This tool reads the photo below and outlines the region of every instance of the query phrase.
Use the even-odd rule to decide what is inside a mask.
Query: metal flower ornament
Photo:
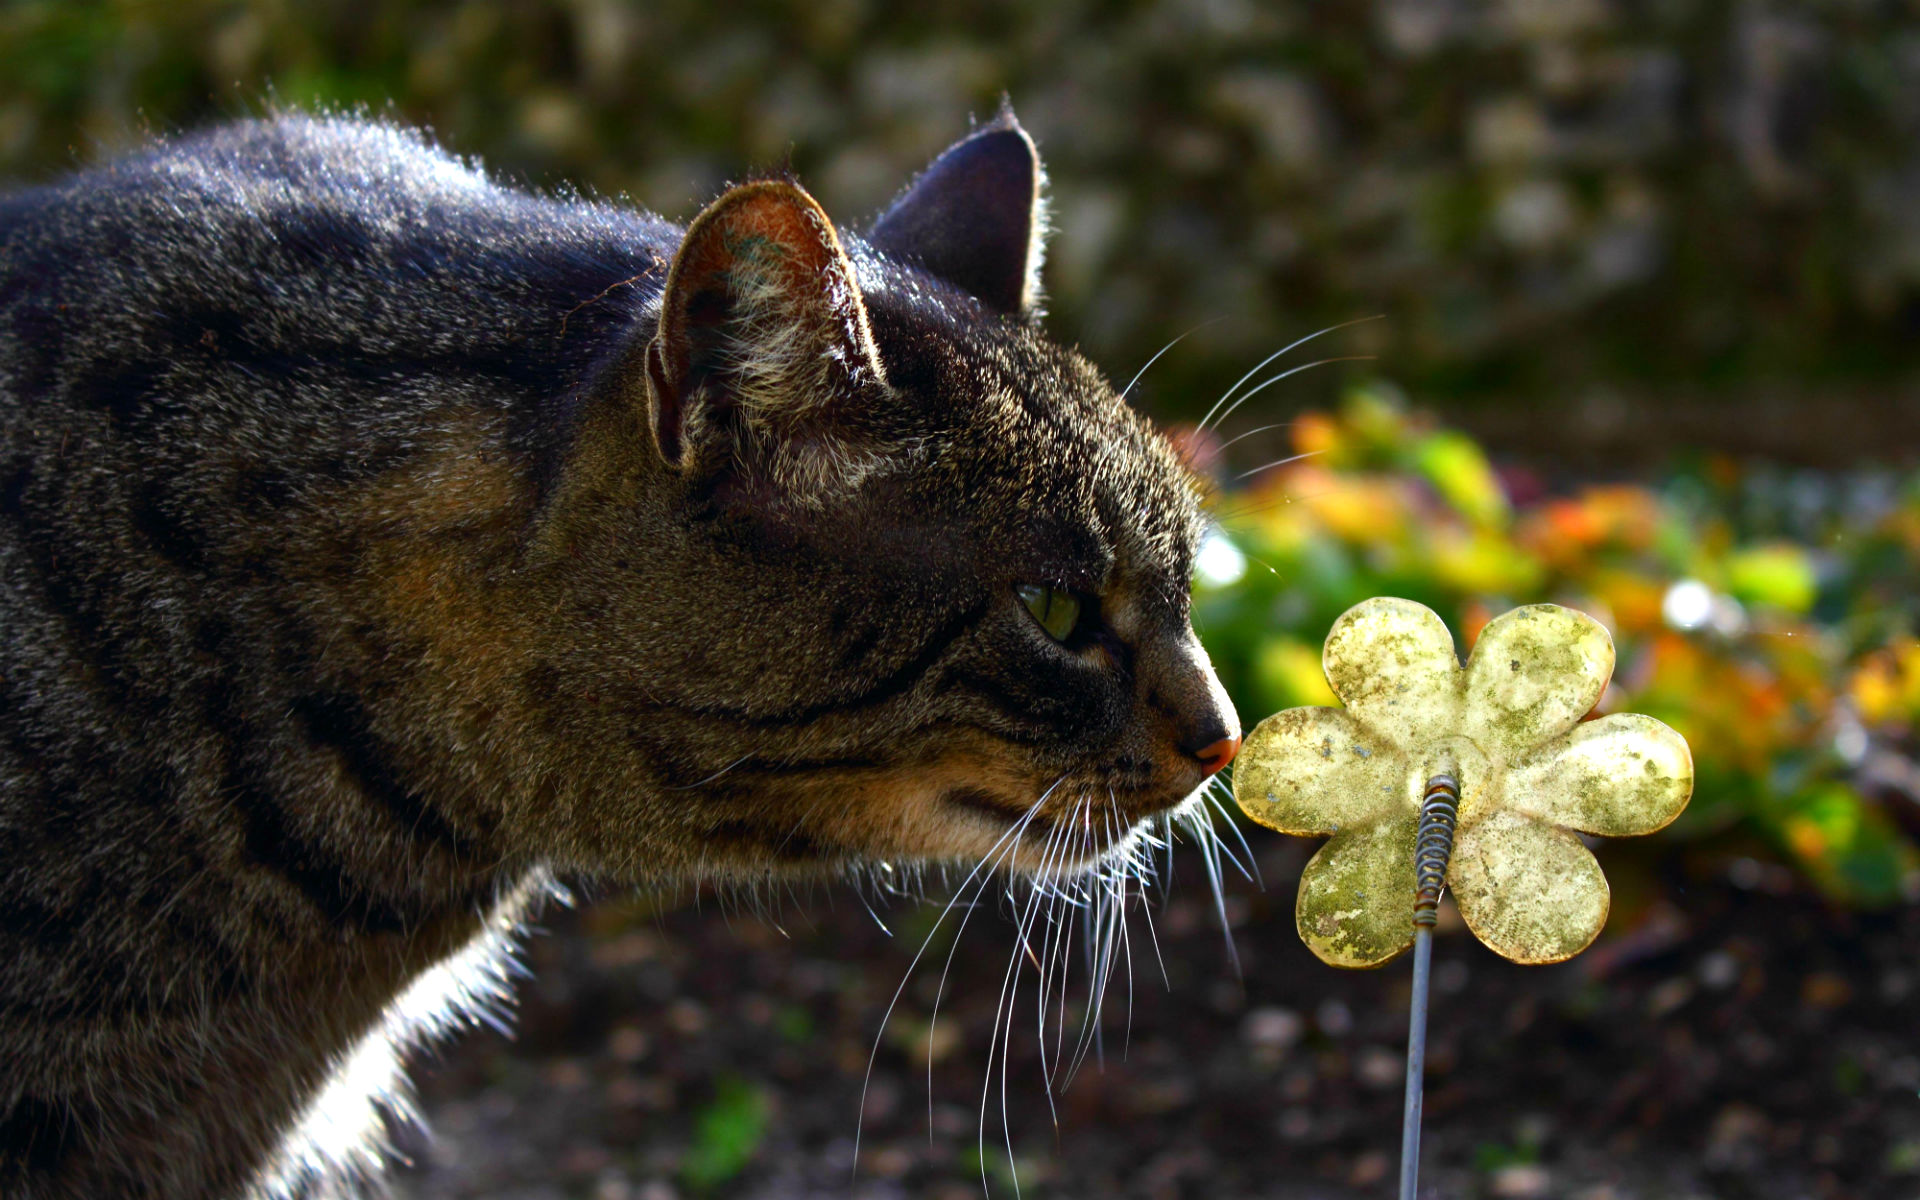
[[[1235,799],[1253,820],[1290,835],[1332,835],[1302,873],[1295,912],[1300,936],[1319,958],[1337,967],[1379,967],[1413,946],[1416,956],[1401,1194],[1411,1197],[1417,1151],[1430,937],[1441,892],[1450,887],[1464,922],[1490,949],[1518,963],[1563,962],[1590,945],[1603,926],[1611,899],[1605,875],[1577,833],[1618,836],[1652,833],[1670,823],[1688,803],[1694,778],[1685,739],[1652,717],[1621,713],[1583,722],[1607,686],[1615,662],[1611,637],[1599,623],[1579,611],[1545,603],[1512,610],[1487,624],[1464,668],[1441,618],[1419,603],[1376,597],[1351,608],[1331,627],[1322,657],[1327,678],[1345,708],[1295,708],[1268,717],[1248,736],[1236,770]]]

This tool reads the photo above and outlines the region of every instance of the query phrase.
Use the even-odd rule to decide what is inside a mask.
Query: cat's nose
[[[1198,749],[1189,749],[1183,747],[1189,754],[1200,762],[1205,773],[1210,776],[1217,773],[1230,763],[1236,755],[1241,745],[1241,738],[1237,735],[1230,735],[1214,741]]]
[[[1143,677],[1148,683],[1147,703],[1166,718],[1164,747],[1199,767],[1206,776],[1213,776],[1230,763],[1241,747],[1240,726],[1234,706],[1213,670],[1202,645],[1189,629],[1180,636],[1163,638],[1142,653],[1139,660]]]
[[[1203,661],[1195,664],[1197,669],[1191,696],[1175,740],[1178,749],[1199,764],[1207,776],[1216,774],[1231,762],[1240,748],[1241,742],[1238,719],[1232,703],[1210,667]]]

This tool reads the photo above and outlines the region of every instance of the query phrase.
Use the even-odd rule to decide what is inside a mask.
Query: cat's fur
[[[1083,359],[1044,338],[1036,314],[1041,175],[1028,138],[1006,114],[940,158],[863,239],[841,235],[796,183],[773,179],[730,189],[686,230],[616,206],[514,192],[401,128],[291,115],[180,138],[0,202],[0,1196],[206,1198],[347,1190],[379,1165],[373,1130],[407,1040],[501,996],[514,921],[553,872],[648,884],[826,870],[877,860],[980,859],[1042,798],[1033,830],[1076,810],[1100,815],[1058,846],[1082,862],[1195,790],[1238,727],[1187,622],[1187,580],[1200,524],[1195,485],[1163,441]],[[1048,638],[1015,594],[1023,582],[1068,587],[1087,597],[1088,618],[1063,644]],[[1031,868],[1033,836],[1002,859]]]

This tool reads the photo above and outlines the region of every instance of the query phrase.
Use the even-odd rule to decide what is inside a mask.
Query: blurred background
[[[1177,336],[1136,392],[1220,489],[1195,620],[1248,722],[1288,704],[1328,703],[1317,648],[1333,617],[1366,595],[1409,595],[1440,610],[1465,645],[1506,606],[1549,598],[1594,612],[1615,632],[1621,663],[1602,709],[1657,714],[1692,741],[1700,782],[1688,816],[1655,839],[1603,847],[1616,907],[1601,943],[1561,968],[1509,968],[1460,934],[1441,939],[1428,1117],[1428,1177],[1450,1197],[1920,1196],[1920,912],[1917,577],[1920,548],[1920,6],[1909,0],[1592,0],[1069,3],[458,3],[5,2],[0,4],[0,180],[29,184],[158,134],[285,106],[351,109],[431,127],[445,145],[526,186],[616,195],[680,220],[746,172],[788,162],[839,221],[859,228],[932,155],[1010,96],[1053,174],[1049,328],[1124,381]],[[1197,856],[1181,850],[1151,932],[1137,913],[1132,984],[1108,997],[1104,1072],[1086,1071],[1049,1104],[1033,1030],[996,1040],[994,1006],[1016,942],[1004,913],[984,906],[961,940],[938,1024],[938,970],[916,971],[882,1033],[882,1015],[923,938],[938,965],[955,935],[933,907],[835,889],[755,914],[716,898],[609,898],[550,916],[532,948],[518,1041],[477,1033],[420,1072],[436,1141],[411,1140],[403,1197],[977,1196],[982,1193],[1170,1197],[1382,1195],[1391,1182],[1406,998],[1404,969],[1344,976],[1313,962],[1291,933],[1293,880],[1311,847],[1248,828],[1254,882],[1231,873],[1217,915]],[[1237,393],[1315,358],[1353,356],[1264,387],[1215,430],[1200,420],[1249,368],[1301,336],[1357,319],[1254,374]],[[1003,1045],[1011,1082],[985,1072]]]

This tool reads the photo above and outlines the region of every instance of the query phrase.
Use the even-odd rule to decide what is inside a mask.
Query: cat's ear
[[[665,281],[658,332],[646,354],[653,432],[662,456],[674,466],[712,467],[746,462],[792,481],[799,475],[824,484],[830,471],[855,466],[861,455],[846,433],[862,424],[859,410],[887,386],[853,270],[830,220],[808,193],[789,181],[764,181],[735,186],[701,212],[688,229]]]
[[[1035,145],[1007,107],[996,119],[945,151],[900,196],[875,224],[867,238],[874,246],[912,262],[969,293],[989,307],[1007,314],[1029,316],[1037,312],[1045,226],[1042,192],[1045,176]]]

